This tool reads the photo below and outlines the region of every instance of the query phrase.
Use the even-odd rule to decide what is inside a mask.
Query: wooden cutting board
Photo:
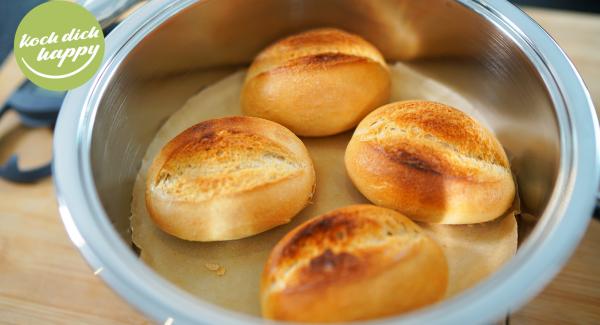
[[[114,293],[95,276],[69,240],[59,217],[51,179],[32,185],[17,185],[0,180],[0,323],[15,324],[56,324],[75,323],[98,324],[142,324],[150,322]],[[551,323],[566,323],[587,324],[600,323],[600,222],[593,220],[583,241],[566,267],[540,295],[510,317],[512,324]],[[586,81],[596,105],[600,107],[600,15],[590,15],[553,11],[530,9],[529,13],[552,34],[573,60]],[[25,167],[41,164],[51,156],[51,132],[47,130],[27,130],[19,125],[15,114],[8,114],[0,123],[0,161],[5,161],[9,154],[15,150],[24,157],[22,162]],[[0,71],[0,103],[10,91],[20,76],[18,69],[6,64]]]

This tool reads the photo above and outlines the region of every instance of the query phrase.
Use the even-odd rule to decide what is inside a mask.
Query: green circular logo
[[[23,18],[16,31],[14,43],[14,54],[23,73],[33,82],[40,87],[52,90],[66,90],[73,89],[85,83],[95,74],[102,61],[104,53],[104,36],[101,28],[95,17],[80,5],[65,1],[50,1],[34,8]]]

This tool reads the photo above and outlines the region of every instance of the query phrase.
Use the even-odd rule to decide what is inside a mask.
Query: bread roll
[[[247,115],[261,117],[280,123],[300,136],[323,136],[335,134],[355,127],[362,118],[375,108],[387,102],[390,94],[390,76],[384,59],[377,49],[360,37],[337,29],[326,28],[312,30],[283,39],[270,46],[260,53],[249,68],[241,96],[242,111]]]
[[[406,101],[388,104],[369,114],[358,126],[346,149],[345,162],[348,174],[360,192],[375,204],[394,209],[417,221],[447,224],[465,224],[485,222],[501,216],[512,204],[515,194],[515,187],[507,157],[501,145],[492,133],[463,112],[443,104],[426,101]]]
[[[285,236],[274,248],[266,264],[261,283],[261,304],[263,316],[270,319],[303,322],[337,322],[368,319],[402,313],[436,302],[444,296],[448,279],[448,266],[441,248],[414,223],[406,217],[392,210],[371,205],[352,205],[332,211],[303,223]]]
[[[245,117],[228,117],[201,122],[187,129],[167,143],[155,158],[148,171],[146,185],[146,204],[148,212],[156,225],[164,231],[179,238],[192,241],[212,241],[237,239],[253,235],[287,222],[307,204],[312,195],[315,184],[315,173],[312,162],[304,145],[291,131],[273,122],[257,118]]]

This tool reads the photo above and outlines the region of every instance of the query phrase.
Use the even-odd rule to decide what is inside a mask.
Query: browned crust
[[[307,253],[306,247],[316,248],[321,254],[313,258],[303,272],[307,275],[319,273],[320,266],[325,264],[342,266],[337,271],[343,272],[344,266],[338,263],[342,258],[346,261],[350,259],[341,252],[333,253],[329,250],[335,247],[343,249],[351,245],[365,235],[381,240],[385,240],[388,233],[384,228],[391,228],[387,225],[396,226],[400,223],[403,230],[412,229],[411,233],[416,232],[417,226],[409,220],[393,211],[369,205],[354,205],[337,209],[308,221],[294,229],[281,240],[274,249],[267,264],[271,268],[277,268],[285,264],[305,258]],[[308,276],[304,282],[308,282],[312,277]]]
[[[448,144],[463,155],[471,157],[504,167],[509,168],[509,162],[501,145],[493,134],[472,118],[460,110],[444,104],[430,101],[418,100],[391,103],[380,108],[372,114],[371,118],[397,113],[393,121],[400,127],[417,127]]]
[[[241,95],[241,104],[244,114],[268,119],[280,123],[299,135],[306,136],[323,136],[335,134],[355,127],[364,116],[377,107],[388,101],[390,94],[390,80],[389,71],[384,59],[377,49],[358,36],[340,30],[327,28],[313,30],[288,37],[269,46],[257,56],[248,70]]]
[[[259,53],[256,58],[257,61],[275,59],[280,62],[301,56],[330,52],[328,49],[335,49],[336,52],[348,54],[355,53],[377,62],[384,63],[383,58],[379,51],[371,44],[358,35],[334,28],[318,28],[289,36],[278,41],[269,46]]]
[[[391,148],[387,150],[378,147],[377,150],[378,150],[389,159],[400,164],[402,164],[420,171],[429,172],[437,174],[441,174],[441,167],[436,164],[435,165],[431,162],[424,158],[423,158],[421,153],[413,153],[406,150],[402,148]]]
[[[340,53],[321,53],[323,54],[318,54],[300,57],[289,61],[282,65],[269,70],[265,71],[255,77],[259,77],[266,74],[280,74],[300,71],[305,72],[317,71],[334,68],[334,67],[346,64],[352,64],[365,63],[371,61],[366,58],[352,55],[348,55]]]
[[[361,37],[335,28],[317,28],[287,37],[281,40],[265,50],[265,52],[271,51],[277,48],[295,49],[302,48],[311,45],[332,44],[344,45],[348,46],[351,45],[372,46]]]
[[[262,278],[261,289],[264,316],[273,319],[304,321],[338,321],[368,318],[406,311],[437,300],[443,296],[447,283],[447,265],[441,249],[423,233],[421,229],[407,218],[394,211],[369,205],[354,205],[338,209],[305,222],[286,235],[274,248],[265,267]],[[411,290],[423,286],[425,294],[414,298],[414,304],[406,303],[397,304],[395,300],[404,299],[396,291],[382,298],[377,294],[370,295],[378,290],[387,291],[379,285],[381,280],[392,287],[403,287],[402,283],[408,283],[405,275],[417,276],[411,262],[417,258],[418,269],[426,274],[430,271],[429,267],[435,268],[436,277],[425,281],[417,278],[418,285],[411,284]],[[357,290],[357,284],[367,290],[364,296],[345,296],[345,292]],[[345,313],[345,308],[359,309],[352,315]],[[371,295],[377,302],[368,302]],[[394,273],[400,277],[394,279]],[[375,304],[365,308],[370,303]],[[364,313],[359,311],[364,307]]]
[[[390,78],[388,68],[383,57],[376,48],[358,36],[336,29],[326,28],[313,30],[298,34],[279,41],[268,47],[258,55],[248,70],[241,96],[241,104],[244,114],[268,119],[280,123],[299,135],[306,136],[323,136],[335,134],[355,127],[364,116],[389,99],[390,93]]]
[[[208,120],[199,123],[186,129],[171,140],[161,149],[160,153],[155,159],[148,174],[153,177],[148,177],[148,186],[151,182],[156,183],[160,174],[161,170],[167,170],[172,169],[187,163],[187,157],[193,156],[195,152],[211,149],[221,144],[218,142],[223,142],[227,136],[238,134],[244,134],[244,137],[262,139],[270,141],[260,133],[266,127],[270,127],[281,128],[281,126],[269,121],[251,117],[232,116],[224,118]],[[290,132],[287,136],[293,135]],[[288,156],[293,156],[288,153]]]
[[[311,30],[285,38],[271,45],[258,54],[248,71],[247,81],[258,75],[285,66],[292,66],[301,67],[306,64],[307,68],[324,67],[328,65],[360,59],[375,62],[387,69],[383,57],[376,48],[359,36],[341,30],[329,28]]]
[[[324,136],[338,133],[352,128],[365,116],[375,108],[388,101],[390,92],[390,80],[388,71],[380,64],[364,58],[350,55],[330,53],[315,57],[302,57],[264,71],[254,77],[246,79],[242,92],[241,103],[244,114],[264,118],[281,123],[297,134],[305,136]]]
[[[423,101],[410,101],[389,104],[374,111],[360,123],[347,147],[345,161],[348,174],[361,193],[375,204],[395,209],[418,221],[458,224],[489,221],[501,215],[511,206],[515,193],[515,189],[506,154],[493,134],[464,113],[443,104]],[[377,139],[368,136],[371,127],[376,126],[382,118],[395,121],[394,127],[406,130],[407,134],[400,137],[384,133]],[[413,135],[409,133],[415,127],[421,130]],[[465,158],[471,160],[465,164]]]
[[[255,134],[256,133],[248,124],[254,124],[255,120],[249,120],[247,117],[235,116],[225,118],[214,119],[201,122],[190,127],[179,134],[167,143],[161,150],[161,157],[159,157],[163,162],[167,162],[175,155],[179,153],[192,152],[213,146],[218,139],[215,132],[226,131],[236,134],[241,133]]]
[[[361,220],[353,218],[356,212],[337,210],[320,218],[313,219],[313,222],[308,223],[293,234],[281,252],[281,255],[277,258],[286,259],[294,259],[298,257],[299,250],[308,244],[319,245],[323,245],[327,242],[341,239],[340,236],[352,236],[355,229],[361,226],[361,223],[367,222],[367,220]]]
[[[150,216],[158,227],[166,232],[183,239],[201,241],[226,240],[246,237],[287,222],[307,204],[314,190],[315,178],[314,168],[307,151],[302,142],[290,131],[276,123],[258,118],[237,116],[205,121],[187,129],[167,143],[155,158],[148,170],[146,182],[145,201]],[[176,192],[165,192],[162,187],[156,187],[162,171],[167,174],[200,163],[194,156],[197,152],[221,149],[225,158],[230,148],[227,142],[231,135],[240,135],[242,139],[237,139],[236,145],[245,145],[243,139],[257,139],[263,146],[241,149],[270,153],[275,148],[297,165],[296,169],[284,173],[279,177],[229,191],[218,191],[206,196],[198,196],[194,194],[214,188],[224,181],[232,179],[230,174],[218,174],[197,180],[193,178],[185,180],[183,184],[174,178]],[[285,199],[280,193],[294,193],[294,197]],[[179,186],[189,184],[181,195]],[[278,172],[269,165],[265,165],[267,171]],[[234,177],[254,177],[252,173],[243,175]],[[233,157],[229,159],[243,159],[243,157]],[[224,158],[219,158],[217,165]],[[233,179],[235,184],[241,183]]]
[[[446,193],[442,184],[451,177],[438,172],[426,158],[416,158],[419,162],[415,163],[395,158],[390,158],[390,153],[371,143],[350,143],[346,152],[346,166],[350,177],[361,193],[374,203],[390,208],[398,209],[409,216],[419,221],[427,217],[427,221],[436,222],[443,215],[446,208]]]

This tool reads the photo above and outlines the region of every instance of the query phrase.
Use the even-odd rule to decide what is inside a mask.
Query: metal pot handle
[[[141,2],[141,0],[77,0],[76,2],[84,7],[92,13],[98,20],[100,24],[103,29],[109,26],[114,23],[117,17],[137,3]]]

